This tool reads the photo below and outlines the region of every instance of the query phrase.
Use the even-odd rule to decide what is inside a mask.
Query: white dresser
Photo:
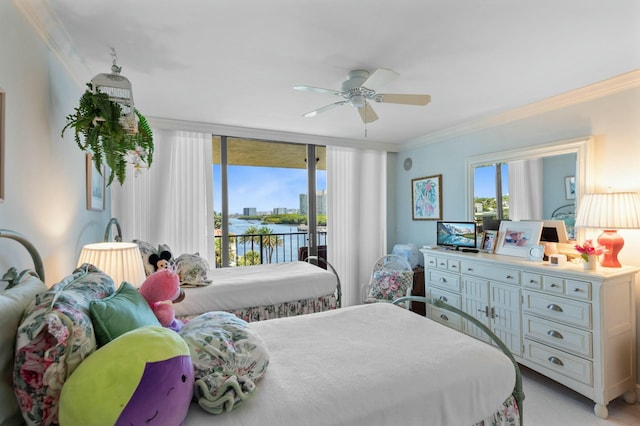
[[[635,401],[636,364],[635,275],[640,267],[602,268],[595,271],[584,271],[582,266],[570,263],[560,266],[533,262],[522,258],[482,253],[466,253],[436,249],[421,249],[425,263],[425,292],[427,297],[438,298],[472,315],[487,325],[511,350],[518,362],[551,378],[595,401],[594,413],[603,419],[608,416],[607,403],[621,395],[631,404]],[[457,315],[430,305],[427,314],[430,318],[470,335],[488,341],[477,328]]]

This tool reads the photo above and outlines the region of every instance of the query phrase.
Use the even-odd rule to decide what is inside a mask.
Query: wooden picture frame
[[[105,180],[105,174],[106,168],[103,167],[102,174],[100,174],[93,163],[91,154],[87,153],[86,156],[86,196],[87,210],[96,211],[105,211],[105,195],[106,191]]]
[[[492,230],[486,230],[484,234],[481,245],[482,252],[493,253],[495,250],[496,245],[498,238],[498,231]]]
[[[502,221],[498,233],[497,245],[494,251],[498,254],[509,255],[527,258],[531,246],[538,246],[543,224],[543,221]]]
[[[5,197],[5,172],[4,168],[5,164],[5,102],[6,94],[4,90],[0,87],[0,202],[3,202]]]
[[[567,200],[575,200],[576,198],[576,187],[575,176],[569,176],[565,177],[565,196]]]
[[[412,179],[411,184],[412,220],[442,220],[442,175],[431,176]]]

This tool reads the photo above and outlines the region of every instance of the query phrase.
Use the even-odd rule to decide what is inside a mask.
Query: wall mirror
[[[467,220],[473,220],[488,227],[492,221],[503,219],[514,220],[562,220],[566,223],[569,236],[575,238],[574,224],[576,209],[581,195],[592,190],[593,184],[588,180],[587,171],[589,167],[592,137],[577,140],[563,141],[530,148],[492,153],[469,158],[467,162]]]

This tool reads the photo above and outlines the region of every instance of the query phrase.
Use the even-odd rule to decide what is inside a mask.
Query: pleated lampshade
[[[119,287],[123,280],[137,287],[141,286],[146,277],[141,255],[137,244],[124,242],[104,242],[85,245],[82,249],[78,262],[78,266],[87,263],[94,265],[112,278],[116,286]]]

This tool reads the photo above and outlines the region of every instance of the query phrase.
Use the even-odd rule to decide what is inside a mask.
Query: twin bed
[[[252,397],[236,409],[213,417],[193,402],[184,425],[195,426],[208,424],[233,425],[358,425],[417,424],[442,425],[517,425],[522,421],[514,399],[522,399],[520,378],[518,368],[510,354],[392,304],[378,303],[335,309],[311,314],[253,322],[248,325],[263,339],[269,353],[269,366]],[[41,263],[38,253],[30,249],[35,264]],[[6,388],[8,376],[3,369],[1,378]],[[11,347],[3,345],[0,352],[13,351]],[[2,353],[10,362],[12,354]],[[0,231],[0,236],[6,236],[10,231]],[[196,310],[208,309],[204,304]]]

